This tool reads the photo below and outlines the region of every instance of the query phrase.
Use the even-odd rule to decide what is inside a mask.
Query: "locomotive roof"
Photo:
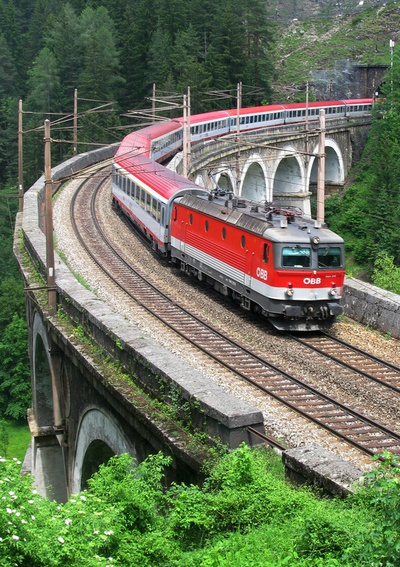
[[[204,195],[191,195],[187,194],[178,200],[183,205],[225,222],[276,242],[299,243],[309,244],[312,236],[319,236],[322,243],[343,243],[343,239],[323,225],[319,228],[315,220],[302,216],[301,211],[290,207],[278,208],[265,203],[259,204],[242,199],[223,197],[208,197]]]

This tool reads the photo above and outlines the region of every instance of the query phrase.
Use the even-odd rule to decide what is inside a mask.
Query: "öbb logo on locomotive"
[[[147,237],[156,251],[168,257],[185,272],[212,285],[216,290],[238,302],[245,309],[261,313],[279,330],[309,331],[327,329],[343,311],[339,302],[342,295],[345,274],[343,239],[326,227],[303,215],[301,210],[289,207],[279,208],[265,202],[254,204],[228,192],[215,191],[211,193],[160,164],[183,148],[183,119],[174,119],[133,132],[123,139],[114,159],[112,181],[112,206],[126,214]],[[370,112],[373,99],[315,102],[308,105],[302,104],[273,105],[241,109],[239,113],[239,131],[248,131],[277,125],[318,119],[320,109],[325,109],[326,119],[353,116],[361,116]],[[191,116],[191,143],[237,132],[237,109]]]

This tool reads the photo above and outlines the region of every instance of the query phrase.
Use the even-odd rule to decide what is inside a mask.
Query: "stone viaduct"
[[[40,178],[25,194],[23,212],[18,214],[15,233],[14,250],[24,279],[32,382],[32,408],[27,412],[32,442],[23,466],[34,475],[39,489],[44,495],[62,501],[82,489],[93,472],[112,455],[129,451],[139,462],[151,453],[162,451],[173,458],[167,477],[179,480],[196,480],[201,476],[200,467],[209,447],[218,439],[233,449],[243,442],[251,444],[261,442],[253,430],[264,433],[263,418],[260,412],[223,391],[194,368],[190,368],[174,355],[155,343],[80,284],[57,254],[55,259],[57,312],[50,311],[47,303],[45,238],[42,228],[44,193],[44,178]],[[234,138],[203,143],[191,149],[191,176],[197,183],[209,187],[232,187],[238,194],[257,200],[264,199],[301,207],[309,213],[311,195],[316,178],[317,125],[313,124],[307,132],[297,126],[277,128],[240,140],[240,149]],[[368,132],[369,118],[349,121],[345,119],[330,121],[326,133],[326,179],[329,190],[337,190],[344,185],[349,169],[359,156]],[[117,146],[110,146],[71,159],[52,170],[53,181],[64,179],[76,172],[112,157]],[[203,439],[203,444],[195,442],[197,433]],[[181,166],[179,159],[174,161],[178,171]]]
[[[305,131],[304,126],[294,125],[273,128],[249,135],[240,135],[240,150],[234,136],[216,139],[193,147],[191,151],[191,165],[190,176],[196,183],[209,189],[214,189],[217,183],[221,189],[232,190],[239,196],[256,201],[266,200],[273,203],[300,207],[306,214],[310,214],[310,196],[316,192],[318,164],[319,122],[310,122]],[[327,120],[325,139],[325,189],[327,194],[338,192],[344,185],[350,168],[360,157],[361,152],[364,147],[370,123],[370,117],[363,117],[356,120],[349,120],[344,118]],[[181,156],[172,162],[172,167],[181,172]]]

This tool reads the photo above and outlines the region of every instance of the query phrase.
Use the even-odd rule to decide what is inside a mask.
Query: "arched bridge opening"
[[[275,173],[273,185],[273,194],[275,199],[275,195],[294,193],[301,193],[304,189],[304,180],[299,159],[295,156],[286,156],[280,160]]]
[[[261,163],[254,161],[245,168],[243,175],[244,175],[241,187],[241,197],[257,202],[266,200],[268,200],[266,178],[266,173],[263,169]]]
[[[337,191],[338,187],[341,187],[345,179],[345,167],[342,153],[337,143],[333,140],[326,140],[325,149],[325,182],[326,192],[331,193]],[[309,185],[311,193],[316,193],[318,174],[318,160],[313,156],[310,161],[310,168]],[[314,147],[315,155],[318,151],[318,147]]]
[[[88,480],[98,471],[100,466],[108,462],[110,458],[114,456],[114,452],[103,440],[98,439],[91,442],[87,449],[82,465],[81,476],[81,490],[84,490],[88,488]]]

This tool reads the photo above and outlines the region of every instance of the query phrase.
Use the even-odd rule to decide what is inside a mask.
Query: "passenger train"
[[[342,294],[345,274],[343,240],[324,225],[304,216],[301,210],[289,207],[278,208],[267,202],[249,202],[231,193],[216,189],[210,192],[160,164],[182,149],[183,133],[183,119],[179,118],[145,128],[127,135],[122,141],[114,159],[112,181],[112,204],[115,209],[126,214],[147,237],[155,250],[180,265],[181,270],[211,284],[217,291],[236,300],[243,308],[264,314],[278,330],[313,331],[328,328],[343,311],[339,303]],[[192,116],[190,121],[191,143],[236,133],[238,117],[240,133],[280,125],[318,119],[320,108],[325,110],[326,119],[356,117],[370,114],[373,99],[352,100],[316,102],[301,104],[274,105],[241,109],[218,111]]]

